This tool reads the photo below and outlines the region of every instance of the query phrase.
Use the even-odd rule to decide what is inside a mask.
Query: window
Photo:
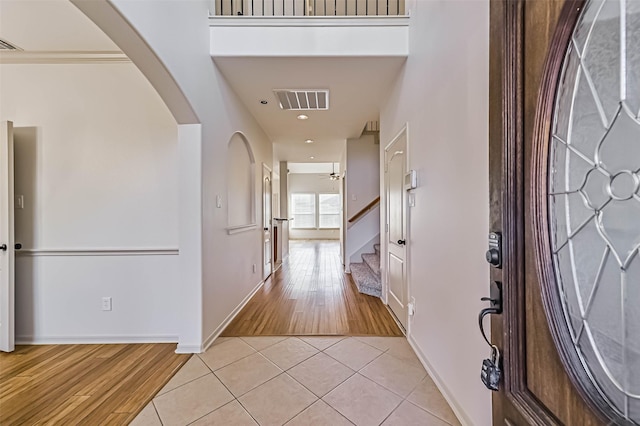
[[[291,195],[291,208],[293,221],[290,227],[300,229],[335,229],[340,228],[340,214],[341,200],[339,194],[296,193]]]
[[[316,228],[316,194],[299,194],[291,194],[291,209],[293,221],[292,224],[292,228],[302,228],[300,229]]]
[[[319,194],[319,228],[323,229],[330,228],[340,228],[340,194]]]

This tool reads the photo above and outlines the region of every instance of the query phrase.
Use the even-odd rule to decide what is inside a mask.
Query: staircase
[[[361,255],[363,262],[350,264],[351,275],[360,293],[378,297],[381,297],[381,292],[380,257],[380,245],[375,243],[374,247],[375,253],[366,253]]]

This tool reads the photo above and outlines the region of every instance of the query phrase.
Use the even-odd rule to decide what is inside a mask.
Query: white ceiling
[[[340,169],[340,165],[339,162],[331,163],[326,163],[316,162],[312,163],[304,162],[300,163],[294,162],[289,162],[287,164],[289,173],[302,174],[324,174],[339,173]]]
[[[405,60],[401,57],[281,58],[254,58],[215,58],[216,63],[234,90],[274,143],[274,154],[279,161],[306,162],[340,162],[346,139],[359,136],[367,122],[379,120],[379,107]],[[119,52],[119,48],[92,22],[68,0],[0,0],[0,37],[28,52]],[[272,89],[330,89],[330,109],[326,111],[308,111],[309,120],[297,120],[298,111],[283,111],[279,107]],[[313,139],[315,143],[305,144],[305,139]],[[269,101],[267,105],[259,104],[262,99]]]
[[[227,57],[213,59],[235,91],[275,144],[275,154],[280,161],[306,162],[311,161],[321,162],[340,161],[346,139],[359,136],[367,122],[379,120],[379,107],[405,60],[401,57],[377,57],[285,58],[281,57],[255,58],[232,58]],[[273,89],[330,89],[330,110],[304,112],[310,119],[302,121],[295,118],[301,111],[281,111]],[[314,139],[314,144],[304,144],[305,139]],[[268,105],[262,105],[259,100],[268,100]]]

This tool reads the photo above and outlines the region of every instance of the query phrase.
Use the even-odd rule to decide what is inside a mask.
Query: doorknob
[[[401,245],[405,245],[406,244],[406,240],[401,240],[401,239],[397,241],[397,244]]]
[[[484,329],[483,320],[485,316],[493,314],[501,314],[503,310],[502,307],[502,283],[497,281],[492,281],[490,288],[490,296],[481,298],[482,301],[490,301],[490,307],[482,309],[479,314],[478,318],[479,326],[481,333],[485,341],[491,346],[493,345],[486,336]]]
[[[22,244],[20,243],[16,243],[14,247],[15,247],[16,250],[18,250],[22,249]]]
[[[3,251],[7,251],[7,246],[6,244],[2,244],[1,246],[0,244],[0,250]]]

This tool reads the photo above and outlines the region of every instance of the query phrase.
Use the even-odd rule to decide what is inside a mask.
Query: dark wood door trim
[[[501,319],[492,322],[492,334],[494,342],[503,350],[504,380],[503,390],[493,396],[494,418],[500,422],[508,419],[515,424],[551,425],[560,424],[559,420],[545,407],[527,387],[526,378],[527,365],[525,328],[526,308],[524,251],[525,229],[524,215],[525,169],[524,138],[524,19],[525,0],[491,0],[491,93],[501,93],[500,99],[491,99],[490,150],[490,163],[492,167],[501,166],[503,178],[501,182],[491,182],[492,200],[499,200],[498,204],[492,205],[492,230],[502,230],[504,236],[503,243],[504,270],[492,270],[491,279],[502,280],[504,284],[504,311]],[[495,122],[500,122],[501,126],[496,126]],[[575,17],[570,28],[575,24]]]
[[[524,282],[524,161],[523,83],[524,21],[524,12],[525,2],[520,0],[509,0],[505,1],[492,1],[491,8],[501,15],[498,19],[502,20],[501,42],[502,46],[502,92],[501,109],[502,121],[501,138],[492,142],[501,144],[503,184],[501,193],[502,209],[501,213],[503,234],[508,237],[503,240],[504,268],[501,275],[504,282],[504,300],[517,303],[505,303],[501,328],[492,326],[492,335],[499,337],[504,356],[504,395],[509,402],[522,418],[512,420],[519,424],[523,420],[530,424],[551,425],[558,423],[557,419],[548,412],[526,386],[525,315],[525,294],[523,286],[519,284]],[[503,417],[515,416],[508,407],[503,407]]]

